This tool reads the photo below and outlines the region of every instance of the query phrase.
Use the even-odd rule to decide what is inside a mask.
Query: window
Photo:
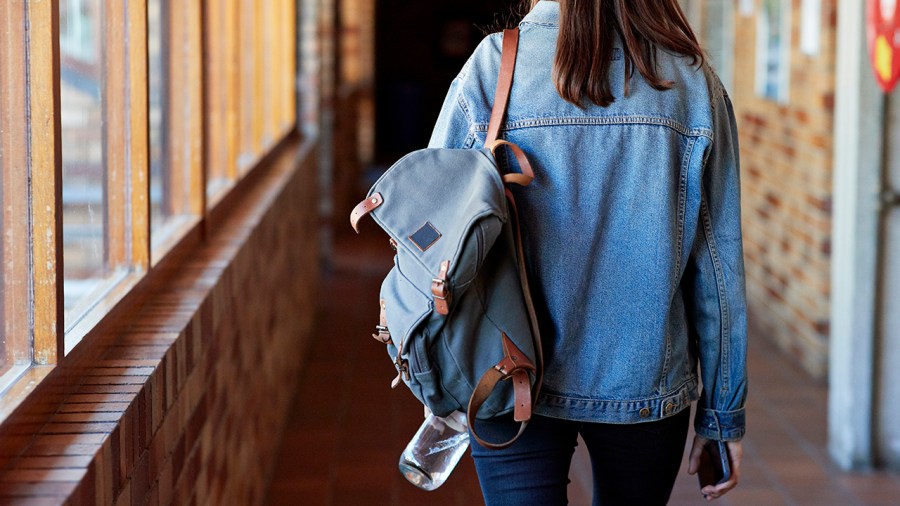
[[[815,56],[819,54],[821,41],[822,19],[822,5],[821,0],[803,0],[801,6],[801,27],[800,46],[803,53],[810,56]],[[888,3],[882,2],[882,8],[886,7]]]
[[[148,0],[148,44],[149,70],[148,75],[149,97],[150,180],[151,230],[158,230],[169,213],[170,206],[166,203],[168,176],[164,170],[166,149],[165,142],[166,120],[167,62],[164,56],[167,52],[166,41],[164,35],[163,0]]]
[[[702,25],[701,10],[701,0],[679,0],[683,11],[689,23],[694,31],[698,32]],[[702,35],[697,32],[698,37]]]
[[[735,28],[734,23],[733,2],[729,0],[709,0],[702,35],[712,66],[716,71],[727,90],[732,90],[734,51],[734,36]]]
[[[207,190],[210,205],[214,204],[217,196],[227,189],[238,176],[237,163],[238,147],[239,68],[238,64],[239,52],[238,38],[239,29],[237,0],[211,0],[206,3],[208,28],[205,42],[207,55],[206,68],[207,75],[213,77],[207,80],[207,110],[208,124],[207,155],[208,159]]]
[[[733,77],[734,43],[734,23],[733,0],[708,0],[704,3],[699,0],[679,0],[689,22],[694,30],[708,56],[708,62],[716,71],[726,89],[731,90]]]
[[[33,361],[33,352],[31,336],[30,309],[29,228],[23,225],[28,222],[27,175],[26,126],[26,78],[24,62],[25,50],[24,18],[25,14],[23,4],[16,2],[4,2],[0,7],[0,90],[0,196],[3,232],[0,236],[0,250],[2,254],[2,277],[0,281],[0,313],[2,320],[0,327],[0,392]]]
[[[97,11],[98,2],[91,0],[60,0],[60,45],[72,56],[81,60],[91,60],[95,58],[98,50],[96,36],[100,31],[100,27],[96,26],[97,18],[91,14]]]
[[[763,0],[757,19],[756,83],[757,94],[769,99],[784,103],[788,102],[789,94],[789,73],[791,42],[791,2],[787,0]]]
[[[258,9],[254,1],[243,1],[240,7],[239,43],[243,51],[240,56],[240,82],[239,80],[241,121],[239,139],[240,148],[238,166],[241,173],[247,170],[252,164],[261,148],[261,142],[262,122],[257,120],[260,115],[251,113],[258,110],[259,100],[261,95],[262,75],[261,57],[257,41],[259,40],[257,26]]]
[[[296,71],[296,5],[290,0],[247,1],[227,0],[211,0],[206,3],[207,28],[206,32],[206,112],[208,120],[207,131],[207,192],[213,198],[260,160],[262,156],[295,127],[296,120],[294,92]],[[209,203],[215,205],[215,197]]]
[[[0,207],[2,211],[0,301],[0,394],[30,367],[56,364],[151,270],[151,249],[157,261],[204,218],[207,196],[219,181],[219,195],[231,188],[297,126],[294,108],[295,37],[293,0],[180,2],[175,0],[112,2],[104,0],[60,0],[52,2],[0,2]],[[10,407],[0,404],[0,417]]]
[[[109,126],[106,115],[122,113],[109,109],[111,97],[107,93],[107,79],[115,64],[102,54],[104,10],[100,0],[64,0],[60,4],[60,81],[62,158],[65,325],[69,330],[120,276],[128,260],[117,243],[122,241],[123,217],[109,205],[124,192],[124,182],[107,176],[110,170],[118,172],[113,164],[123,162],[108,149],[113,131]]]
[[[150,170],[151,235],[155,259],[164,254],[168,247],[183,235],[186,227],[197,221],[203,212],[201,172],[202,156],[201,66],[200,25],[200,2],[148,0],[148,32],[150,63],[150,133],[151,145]]]

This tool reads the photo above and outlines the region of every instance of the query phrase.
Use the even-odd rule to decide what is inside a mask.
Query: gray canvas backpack
[[[529,185],[533,178],[531,166],[519,147],[497,138],[509,98],[518,42],[518,29],[505,31],[500,72],[485,149],[423,149],[407,155],[386,171],[351,215],[351,223],[358,232],[359,221],[368,214],[384,230],[396,251],[394,265],[381,285],[380,320],[373,337],[385,344],[398,372],[392,387],[402,382],[437,416],[446,416],[458,409],[467,411],[471,431],[481,444],[492,449],[511,445],[525,429],[540,389],[542,366],[540,338],[525,271],[515,200],[505,184]],[[476,432],[477,420],[511,412],[521,426],[515,438],[501,443],[484,441]],[[502,173],[493,153],[504,145],[514,154],[522,173]]]

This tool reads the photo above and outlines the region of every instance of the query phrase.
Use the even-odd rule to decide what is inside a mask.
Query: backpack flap
[[[461,293],[472,279],[500,232],[502,223],[508,220],[503,186],[492,155],[488,150],[425,149],[411,153],[392,166],[373,186],[366,201],[380,200],[379,205],[367,212],[397,243],[398,254],[405,275],[423,293],[434,294],[436,307],[447,304],[440,312],[447,315],[454,292]]]

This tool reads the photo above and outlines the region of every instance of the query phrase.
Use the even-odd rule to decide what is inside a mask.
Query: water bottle
[[[457,411],[443,419],[429,414],[402,454],[399,463],[399,470],[409,482],[421,489],[431,491],[440,487],[451,473],[469,446],[469,437],[465,412]]]

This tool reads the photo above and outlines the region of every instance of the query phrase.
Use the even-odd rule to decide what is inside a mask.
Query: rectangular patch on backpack
[[[420,250],[424,252],[440,239],[441,234],[430,222],[426,222],[420,229],[408,237]]]

